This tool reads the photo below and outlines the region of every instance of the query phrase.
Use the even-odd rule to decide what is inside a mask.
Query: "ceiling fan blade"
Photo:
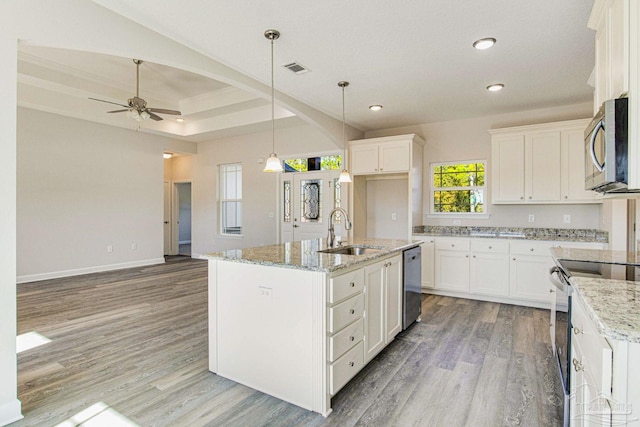
[[[147,111],[149,114],[150,118],[156,121],[159,121],[164,120],[161,117],[155,114],[147,109]]]
[[[109,101],[89,97],[88,99],[89,99],[101,102],[108,103],[116,105],[127,108],[127,109],[130,108],[128,105],[126,105]]]
[[[162,109],[154,108],[147,108],[146,110],[150,112],[158,113],[163,114],[179,115],[183,114],[179,111],[175,110]]]
[[[130,110],[128,109],[122,109],[118,110],[109,111],[106,113],[113,113],[126,112]]]

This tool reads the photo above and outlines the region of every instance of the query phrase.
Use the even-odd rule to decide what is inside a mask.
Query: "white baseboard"
[[[20,400],[16,399],[11,400],[6,402],[0,402],[0,426],[5,426],[24,418],[21,412],[21,404]]]
[[[164,256],[163,258],[150,259],[123,263],[105,265],[53,272],[19,276],[17,278],[17,284],[23,283],[39,281],[87,274],[101,272],[109,271],[127,268],[138,267],[150,265],[161,264],[165,262]]]

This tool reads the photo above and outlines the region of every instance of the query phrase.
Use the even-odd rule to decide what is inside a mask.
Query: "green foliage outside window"
[[[485,163],[468,163],[466,164],[441,164],[433,167],[433,191],[434,213],[480,213],[484,212],[484,205],[483,201],[485,181]]]
[[[308,158],[298,158],[296,159],[288,159],[284,160],[285,165],[285,172],[308,172]],[[320,158],[321,170],[340,170],[342,167],[342,155],[331,155],[329,156],[324,156]],[[290,169],[286,167],[288,165]]]
[[[304,159],[288,159],[284,161],[284,163],[299,172],[305,172],[308,170],[307,167],[307,160],[306,158]]]

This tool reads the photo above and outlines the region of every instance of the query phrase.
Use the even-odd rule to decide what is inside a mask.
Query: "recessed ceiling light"
[[[487,90],[494,92],[502,90],[504,88],[504,84],[500,83],[496,84],[494,84],[487,86]]]
[[[473,47],[479,50],[482,50],[487,49],[491,47],[496,43],[496,39],[494,38],[485,38],[477,40],[473,43]]]
[[[182,118],[176,118],[176,121],[179,122],[184,122],[184,119]]]
[[[168,153],[167,152],[163,153],[163,159],[168,159],[172,158],[173,154],[172,153]]]
[[[378,111],[382,109],[383,107],[382,105],[376,104],[377,105],[373,105],[369,106],[369,109],[373,111]]]

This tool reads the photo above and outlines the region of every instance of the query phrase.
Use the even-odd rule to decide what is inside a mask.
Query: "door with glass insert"
[[[322,238],[326,237],[328,229],[328,216],[334,206],[346,207],[347,196],[345,186],[338,183],[339,171],[321,172],[282,173],[281,178],[281,210],[280,214],[281,226],[281,241],[286,242]],[[337,236],[347,236],[343,226],[344,220],[336,215],[335,228]]]

